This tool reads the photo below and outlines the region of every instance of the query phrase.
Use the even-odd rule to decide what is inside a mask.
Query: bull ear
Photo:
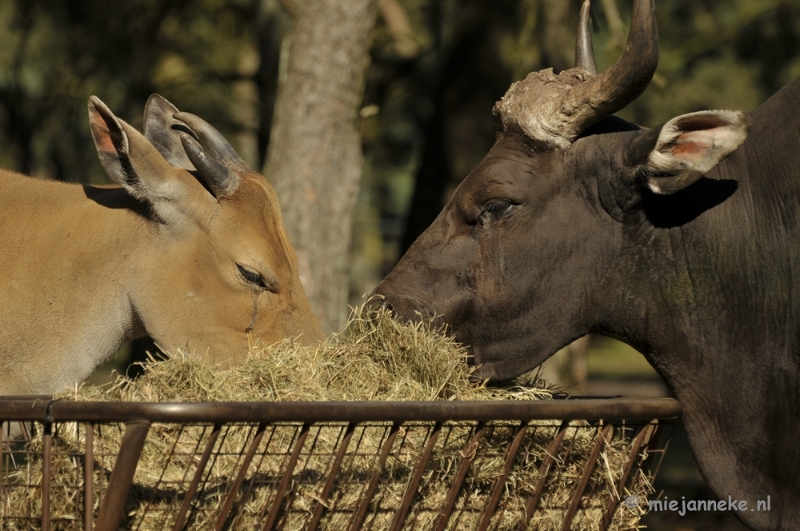
[[[633,142],[628,151],[628,160],[639,167],[649,189],[658,194],[672,194],[694,183],[743,143],[749,131],[751,120],[748,114],[740,111],[701,111],[676,117],[659,127],[653,129]]]
[[[88,104],[90,128],[100,160],[110,178],[129,192],[132,196],[151,204],[157,217],[165,221],[175,209],[180,207],[181,201],[190,190],[190,184],[181,175],[185,173],[189,177],[188,173],[172,167],[149,141],[136,130],[115,116],[101,100],[92,95]],[[208,195],[201,187],[196,187]]]
[[[193,135],[192,131],[181,122],[172,117],[180,111],[174,105],[158,94],[152,94],[145,105],[143,127],[144,136],[159,152],[168,163],[174,167],[191,171],[195,169],[185,152],[180,139],[181,132]]]

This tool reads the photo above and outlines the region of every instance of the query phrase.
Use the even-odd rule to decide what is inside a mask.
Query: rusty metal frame
[[[53,424],[67,422],[81,423],[85,430],[83,525],[86,530],[107,531],[118,527],[142,449],[152,423],[207,424],[213,429],[203,448],[172,527],[173,531],[186,528],[191,508],[224,426],[236,423],[257,424],[234,481],[229,487],[214,527],[221,530],[239,517],[231,511],[250,464],[260,447],[267,426],[283,423],[298,423],[298,431],[282,466],[282,474],[268,511],[261,514],[264,529],[274,529],[291,504],[290,483],[311,427],[318,424],[339,423],[343,426],[336,453],[332,455],[324,485],[312,510],[310,529],[317,528],[326,509],[336,477],[356,428],[363,423],[387,422],[384,438],[374,457],[376,465],[364,489],[348,526],[356,531],[365,524],[370,502],[376,493],[380,475],[395,444],[400,429],[406,422],[429,422],[425,445],[409,477],[401,503],[392,520],[391,530],[400,530],[403,526],[444,424],[452,422],[474,422],[469,441],[462,450],[447,496],[435,525],[436,529],[445,529],[487,424],[507,421],[511,435],[503,460],[503,472],[495,480],[477,526],[482,531],[488,528],[525,435],[534,420],[558,421],[544,461],[539,465],[539,478],[525,506],[525,519],[517,527],[524,530],[538,503],[571,421],[604,419],[597,428],[598,436],[578,484],[572,495],[561,529],[568,529],[599,456],[617,423],[636,420],[645,422],[632,441],[628,461],[617,485],[617,493],[606,504],[601,530],[606,529],[612,519],[634,466],[650,467],[654,454],[665,451],[658,448],[664,426],[655,419],[676,418],[681,412],[680,403],[671,399],[643,399],[621,398],[584,400],[453,402],[353,402],[139,403],[54,401],[47,397],[0,397],[0,420],[38,422],[43,426],[42,530],[51,530],[49,491],[51,487],[50,455]],[[97,519],[93,521],[94,493],[92,488],[94,471],[93,441],[95,428],[105,423],[124,423],[127,427],[105,492],[100,492],[100,508]],[[647,448],[648,458],[642,462],[640,451]]]
[[[421,402],[416,401],[290,402],[196,403],[104,402],[41,401],[50,397],[0,397],[0,418],[7,421],[94,422],[128,422],[146,420],[150,422],[209,423],[305,421],[322,422],[410,421],[469,420],[479,421],[502,420],[551,420],[606,419],[647,420],[655,418],[671,418],[682,414],[681,406],[676,400],[667,398],[623,398],[523,401],[443,401]]]

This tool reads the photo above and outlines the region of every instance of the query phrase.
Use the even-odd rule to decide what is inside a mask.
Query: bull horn
[[[578,29],[576,39],[576,43],[575,66],[583,69],[594,75],[598,74],[594,53],[591,34],[590,15],[590,0],[585,0],[581,8],[580,12]]]
[[[644,92],[654,75],[658,61],[658,38],[654,0],[636,0],[628,40],[623,54],[607,71],[576,86],[565,94],[560,106],[562,115],[570,117],[565,136],[577,137],[583,130],[599,120],[620,110]]]
[[[198,137],[208,150],[216,162],[233,171],[239,173],[249,173],[252,171],[248,166],[218,130],[199,117],[190,113],[182,112],[178,112],[173,117],[183,122],[196,133]]]
[[[235,192],[239,185],[240,179],[240,175],[221,164],[212,158],[208,157],[205,151],[199,143],[193,138],[184,132],[181,136],[181,142],[188,158],[197,170],[213,194],[217,199],[231,195]]]

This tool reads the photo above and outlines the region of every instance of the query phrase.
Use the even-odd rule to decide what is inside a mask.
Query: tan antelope
[[[297,260],[282,223],[278,199],[264,177],[250,170],[219,132],[197,116],[180,112],[159,95],[151,96],[145,110],[144,136],[113,114],[97,97],[90,97],[88,107],[91,130],[101,163],[116,186],[99,186],[59,183],[0,170],[0,394],[49,394],[84,380],[128,340],[148,334],[166,351],[184,347],[216,363],[231,364],[244,357],[250,341],[273,342],[288,336],[312,343],[324,337],[303,291],[297,270]]]

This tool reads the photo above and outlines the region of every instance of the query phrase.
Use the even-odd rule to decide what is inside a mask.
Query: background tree
[[[278,79],[278,92],[265,172],[272,183],[281,202],[284,223],[298,256],[301,279],[311,304],[324,331],[329,333],[339,329],[346,316],[349,272],[348,268],[354,205],[357,195],[363,161],[358,123],[366,72],[369,62],[369,44],[376,11],[376,0],[294,0],[288,4],[293,19],[292,26],[284,41]]]

